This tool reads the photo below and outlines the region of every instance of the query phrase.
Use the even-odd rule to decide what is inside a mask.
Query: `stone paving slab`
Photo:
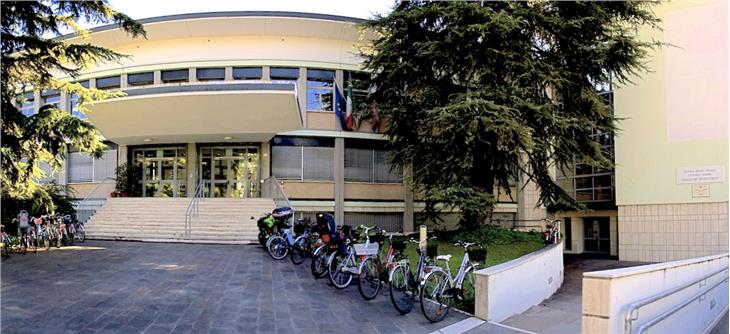
[[[288,260],[274,261],[259,246],[178,244],[102,241],[89,241],[75,249],[60,249],[23,255],[17,254],[2,262],[1,333],[307,333],[430,333],[468,317],[454,311],[442,322],[433,324],[424,318],[416,305],[412,313],[402,316],[391,305],[386,288],[374,301],[365,301],[359,294],[355,284],[344,290],[336,290],[326,279],[314,280],[309,271],[308,261],[297,267]]]

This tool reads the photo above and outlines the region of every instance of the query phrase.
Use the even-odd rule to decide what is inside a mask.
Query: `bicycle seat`
[[[448,254],[450,255],[438,255],[436,258],[437,261],[444,261],[449,262],[452,256],[452,255]]]

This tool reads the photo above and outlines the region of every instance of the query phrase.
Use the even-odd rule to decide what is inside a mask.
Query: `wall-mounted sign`
[[[724,166],[700,166],[698,167],[681,167],[676,169],[676,183],[679,184],[714,183],[724,182]]]
[[[710,185],[708,184],[694,184],[691,186],[692,196],[693,198],[697,198],[710,197]]]

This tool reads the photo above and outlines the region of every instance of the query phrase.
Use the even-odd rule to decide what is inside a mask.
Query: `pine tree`
[[[551,175],[554,168],[579,163],[611,169],[612,161],[590,135],[595,131],[614,133],[617,120],[597,92],[596,86],[623,83],[647,70],[642,63],[657,42],[639,40],[637,30],[646,25],[657,29],[658,20],[651,10],[652,2],[479,1],[401,1],[388,16],[380,16],[364,24],[375,36],[371,49],[362,51],[366,68],[371,71],[379,109],[392,120],[388,131],[392,162],[398,168],[410,169],[414,187],[426,201],[428,212],[434,215],[436,203],[460,208],[462,227],[473,228],[483,223],[496,204],[493,188],[503,188],[509,193],[508,184],[522,173],[540,189],[539,205],[579,209],[584,208],[557,185]]]
[[[87,106],[94,101],[118,95],[94,89],[87,89],[78,84],[61,78],[75,78],[87,67],[98,62],[116,61],[125,55],[89,43],[89,31],[80,27],[78,23],[84,21],[91,24],[114,23],[133,37],[146,36],[142,25],[124,14],[114,10],[104,1],[1,1],[1,21],[2,55],[1,83],[2,111],[1,164],[0,180],[3,198],[22,199],[31,198],[43,205],[49,210],[53,210],[51,196],[37,181],[47,175],[38,167],[39,163],[48,163],[54,172],[60,169],[66,150],[71,147],[100,158],[105,147],[93,125],[53,106],[43,106],[34,116],[26,117],[15,107],[24,101],[20,97],[27,91],[52,89],[79,96],[79,109],[83,112],[87,110]],[[71,43],[59,37],[68,29],[82,37],[81,43]]]

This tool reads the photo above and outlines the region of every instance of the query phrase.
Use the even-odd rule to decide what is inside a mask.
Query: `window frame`
[[[336,78],[336,70],[320,69],[311,69],[307,68],[306,87],[307,98],[306,105],[307,112],[319,112],[334,113],[336,108],[336,98],[335,94]],[[314,92],[315,96],[320,96],[331,95],[331,109],[321,109],[322,105],[322,98],[317,101],[320,109],[311,109],[309,104],[313,102],[310,98],[310,92]],[[321,86],[316,85],[315,83],[326,84]],[[328,80],[329,76],[331,72],[331,81]],[[325,85],[330,83],[330,87]],[[328,93],[321,93],[325,91]],[[319,93],[315,92],[319,91]]]

